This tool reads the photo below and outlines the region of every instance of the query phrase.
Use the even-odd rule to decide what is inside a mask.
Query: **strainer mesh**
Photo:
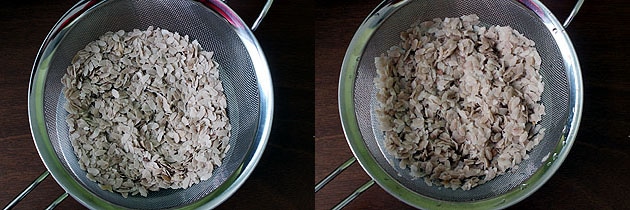
[[[371,154],[382,168],[404,186],[422,195],[445,201],[468,201],[479,200],[498,196],[518,186],[535,172],[543,163],[542,158],[550,154],[561,139],[566,119],[569,117],[569,84],[564,62],[558,47],[551,33],[536,14],[517,2],[509,1],[467,1],[411,1],[394,12],[383,20],[367,43],[359,62],[354,90],[354,106],[361,134]],[[382,144],[384,140],[373,111],[377,103],[375,98],[376,92],[373,81],[376,76],[376,69],[374,63],[374,58],[387,51],[391,46],[396,45],[400,42],[399,33],[405,30],[418,20],[424,21],[436,18],[457,17],[470,14],[478,14],[483,25],[493,25],[510,26],[534,41],[542,60],[541,71],[545,88],[542,97],[542,102],[546,108],[546,114],[540,124],[546,129],[545,139],[529,153],[530,159],[523,161],[518,169],[500,176],[485,184],[476,187],[468,191],[446,189],[439,187],[426,185],[422,179],[415,179],[409,175],[409,169],[403,170],[398,167],[398,161],[389,155]]]
[[[181,0],[137,1],[107,1],[88,11],[72,23],[64,37],[60,40],[52,57],[46,78],[44,94],[44,106],[45,120],[49,138],[56,152],[63,164],[80,183],[97,196],[111,203],[128,208],[144,209],[169,208],[189,204],[209,194],[219,186],[239,168],[248,153],[256,135],[260,108],[258,83],[250,56],[241,38],[229,23],[211,10],[197,2]],[[101,190],[96,183],[88,180],[85,172],[80,169],[68,136],[68,128],[65,122],[66,111],[62,108],[65,101],[63,97],[61,79],[73,56],[88,43],[108,31],[129,30],[137,29],[145,30],[150,26],[158,27],[190,36],[191,40],[197,39],[205,50],[214,51],[214,59],[220,64],[220,78],[223,82],[228,104],[227,112],[233,129],[229,143],[231,147],[220,167],[216,168],[211,179],[192,186],[185,190],[161,190],[157,192],[150,192],[148,197],[132,196],[124,198],[119,194]]]

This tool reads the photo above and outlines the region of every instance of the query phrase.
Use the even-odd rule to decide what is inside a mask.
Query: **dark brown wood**
[[[276,103],[272,133],[266,150],[257,168],[244,185],[219,208],[224,209],[242,208],[266,209],[329,209],[370,178],[357,163],[353,165],[317,194],[313,195],[313,184],[352,156],[344,137],[339,120],[337,104],[337,86],[342,59],[352,36],[362,21],[379,2],[374,0],[318,1],[276,1],[267,18],[255,33],[266,54],[273,78]],[[520,209],[618,209],[630,206],[630,200],[624,198],[630,190],[630,180],[625,177],[630,171],[630,113],[626,108],[630,103],[630,77],[626,67],[629,30],[626,26],[630,21],[630,5],[620,0],[587,1],[567,31],[578,54],[582,68],[585,101],[580,130],[572,150],[562,166],[544,186],[531,196],[510,208]],[[29,78],[33,61],[40,45],[47,33],[60,16],[73,5],[75,1],[11,1],[0,6],[0,50],[0,184],[0,207],[5,205],[45,170],[34,146],[29,129],[26,101]],[[412,209],[375,185],[350,204],[347,209]],[[50,176],[20,203],[16,209],[42,209],[64,192]],[[254,20],[262,3],[243,0],[232,0],[227,3],[249,24]],[[544,0],[545,3],[560,20],[568,15],[574,1],[558,1]],[[81,204],[68,197],[58,208],[63,209],[81,209]]]
[[[630,46],[626,40],[630,35],[630,30],[624,26],[630,23],[630,6],[624,1],[612,0],[610,1],[586,1],[580,11],[567,30],[577,53],[581,64],[584,88],[584,108],[579,132],[572,149],[562,166],[548,182],[531,196],[509,208],[514,209],[621,209],[630,207],[630,200],[625,198],[630,190],[630,179],[626,178],[630,171],[630,113],[627,108],[630,104],[630,75],[628,69],[628,54],[626,49]],[[337,87],[340,69],[345,51],[354,33],[365,17],[378,5],[379,1],[348,0],[346,1],[319,1],[316,6],[315,29],[315,82],[316,86],[315,101],[315,182],[319,181],[340,164],[352,156],[345,139],[339,120],[337,102]],[[315,195],[315,209],[330,209],[359,186],[369,180],[369,176],[355,163]],[[411,207],[391,196],[375,184],[346,207],[346,209],[413,209]],[[574,0],[553,1],[546,0],[542,1],[562,22],[573,8]]]
[[[267,147],[258,165],[249,178],[238,191],[221,205],[218,209],[298,209],[313,206],[314,145],[313,141],[314,113],[313,53],[314,49],[313,18],[312,1],[276,1],[269,12],[267,17],[254,33],[262,47],[269,63],[274,84],[275,98],[275,111],[272,130]],[[0,25],[4,26],[0,32],[0,187],[0,207],[3,207],[45,170],[46,170],[35,148],[30,131],[27,110],[27,92],[31,68],[39,47],[50,29],[56,22],[76,1],[43,1],[18,1],[4,2],[0,8]],[[42,209],[64,192],[50,176],[15,207],[17,209]],[[251,25],[265,1],[233,0],[227,4],[237,12],[246,23]],[[59,209],[83,209],[81,204],[69,197],[59,205]]]

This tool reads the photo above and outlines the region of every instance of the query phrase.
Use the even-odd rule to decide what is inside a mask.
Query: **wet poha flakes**
[[[540,102],[544,86],[539,72],[541,61],[534,42],[508,26],[481,26],[477,15],[469,15],[456,18],[435,19],[431,21],[419,22],[400,34],[401,41],[399,45],[394,46],[375,60],[378,75],[374,80],[377,91],[376,97],[379,105],[375,112],[385,137],[386,151],[401,161],[398,167],[410,170],[412,177],[422,177],[428,185],[436,184],[449,188],[468,190],[514,168],[523,160],[528,158],[527,152],[540,142],[544,135],[544,129],[537,125],[544,114],[544,107]]]

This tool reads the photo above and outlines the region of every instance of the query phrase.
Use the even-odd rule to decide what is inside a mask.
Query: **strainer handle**
[[[335,210],[339,210],[342,209],[348,204],[352,201],[362,193],[374,185],[375,181],[372,179],[371,179],[358,188],[351,194],[331,209]]]
[[[66,192],[64,192],[64,193],[52,202],[49,206],[44,209],[47,210],[51,210],[53,209],[59,204],[66,198],[68,197],[68,193]]]
[[[353,156],[339,166],[323,179],[318,183],[316,184],[315,189],[315,193],[316,193],[339,174],[354,163],[356,162],[356,158]],[[335,210],[339,210],[343,208],[357,197],[362,193],[371,187],[376,182],[372,179],[371,179],[358,188],[352,193],[345,198],[335,206],[331,209]]]
[[[50,173],[46,170],[28,186],[20,193],[8,204],[2,209],[5,210],[11,209],[14,207],[29,193],[47,177]]]
[[[37,178],[19,194],[8,204],[2,209],[4,210],[8,210],[13,208],[29,193],[47,177],[51,173],[47,170],[44,172]],[[46,208],[44,209],[48,210],[52,210],[66,198],[67,198],[69,193],[65,192],[63,194],[56,199]]]
[[[564,22],[563,25],[564,28],[567,28],[573,19],[577,14],[581,7],[584,2],[584,0],[578,0],[574,6],[571,12]]]
[[[323,179],[318,183],[316,184],[315,189],[315,193],[319,191],[322,188],[329,182],[333,179],[339,174],[354,163],[356,160],[357,159],[353,156],[345,162],[339,166]]]
[[[258,27],[266,15],[271,6],[273,2],[273,0],[267,0],[261,11],[256,19],[250,28],[253,31],[255,31]],[[226,3],[227,3],[227,0],[221,0],[221,2]]]
[[[258,27],[262,21],[264,17],[265,17],[273,2],[273,0],[267,0],[267,1],[263,7],[257,18],[252,25],[251,28],[252,31],[255,31]]]

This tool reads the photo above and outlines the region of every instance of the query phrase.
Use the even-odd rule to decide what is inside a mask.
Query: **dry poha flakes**
[[[70,133],[70,139],[81,168],[86,171],[89,179],[98,183],[102,189],[119,192],[126,198],[129,194],[147,196],[148,191],[156,191],[162,188],[185,188],[210,178],[215,167],[221,166],[222,160],[230,147],[228,143],[231,128],[226,111],[227,103],[219,76],[218,65],[212,58],[213,52],[204,51],[196,40],[190,41],[188,36],[157,28],[150,27],[146,30],[107,32],[95,41],[91,42],[76,54],[62,79],[64,96],[67,101],[65,108],[68,113],[66,119]]]
[[[414,177],[424,177],[426,183],[442,185],[448,188],[468,190],[490,180],[512,168],[517,168],[521,160],[529,158],[527,153],[544,137],[544,129],[537,125],[544,113],[544,106],[539,103],[544,86],[539,72],[541,59],[532,41],[510,27],[494,26],[487,28],[479,25],[479,19],[475,14],[456,18],[447,18],[417,23],[399,35],[402,41],[374,60],[378,75],[374,80],[377,90],[377,99],[379,106],[376,111],[385,139],[387,151],[401,161],[399,166],[403,169],[409,168]]]

